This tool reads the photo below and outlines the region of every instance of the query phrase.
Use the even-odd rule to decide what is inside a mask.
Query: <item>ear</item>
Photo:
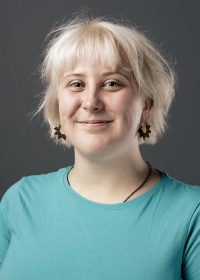
[[[149,112],[151,110],[154,104],[153,100],[149,98],[145,100],[144,103],[143,111],[146,112],[144,111]]]
[[[144,105],[142,114],[141,118],[141,122],[144,122],[147,118],[148,120],[148,117],[149,113],[152,108],[154,104],[153,100],[149,98],[144,101]]]

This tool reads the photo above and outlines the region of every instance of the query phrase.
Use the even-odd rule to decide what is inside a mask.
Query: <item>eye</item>
[[[76,81],[69,83],[69,87],[73,90],[71,91],[79,91],[83,89],[84,87],[84,83],[80,81]]]
[[[73,87],[79,87],[77,88],[81,87],[81,83],[79,82],[75,82],[69,85]]]
[[[123,85],[119,82],[114,80],[109,80],[111,81],[108,81],[104,83],[104,87],[105,87],[111,90],[117,90],[121,88],[122,86]]]

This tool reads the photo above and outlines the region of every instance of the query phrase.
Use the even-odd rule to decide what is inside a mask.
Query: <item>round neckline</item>
[[[63,177],[63,179],[65,187],[70,195],[71,195],[80,202],[84,204],[98,208],[101,208],[106,210],[113,209],[120,209],[130,207],[148,198],[154,194],[163,184],[166,178],[167,178],[167,174],[165,172],[158,170],[160,173],[160,181],[157,183],[144,193],[132,199],[125,202],[116,203],[110,204],[96,202],[88,199],[84,197],[74,190],[71,186],[68,179],[68,175],[69,171],[73,168],[73,165],[69,165],[71,166],[66,167]]]

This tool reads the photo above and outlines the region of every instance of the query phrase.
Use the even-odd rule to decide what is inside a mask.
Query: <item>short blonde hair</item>
[[[50,130],[50,135],[58,142],[55,138],[54,133],[54,127],[60,125],[59,112],[57,95],[59,83],[64,71],[71,68],[83,57],[94,63],[99,62],[108,67],[114,68],[125,67],[131,71],[140,93],[144,100],[151,99],[153,105],[146,120],[151,126],[151,133],[149,138],[144,139],[138,136],[139,144],[145,143],[154,144],[166,129],[166,119],[169,108],[174,95],[174,74],[172,68],[150,41],[143,33],[132,26],[127,24],[117,23],[113,20],[106,20],[102,18],[82,18],[76,17],[76,18],[50,32],[50,39],[47,47],[45,51],[45,57],[41,69],[41,76],[45,84],[45,88],[43,96],[37,112],[43,111],[45,121],[49,124]],[[68,147],[72,145],[66,140],[58,141]]]

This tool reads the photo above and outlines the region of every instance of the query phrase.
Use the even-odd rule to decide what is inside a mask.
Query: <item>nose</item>
[[[88,89],[88,91],[84,93],[84,96],[82,102],[82,108],[91,112],[96,112],[100,111],[103,107],[103,103],[99,95],[99,93],[97,89]]]

